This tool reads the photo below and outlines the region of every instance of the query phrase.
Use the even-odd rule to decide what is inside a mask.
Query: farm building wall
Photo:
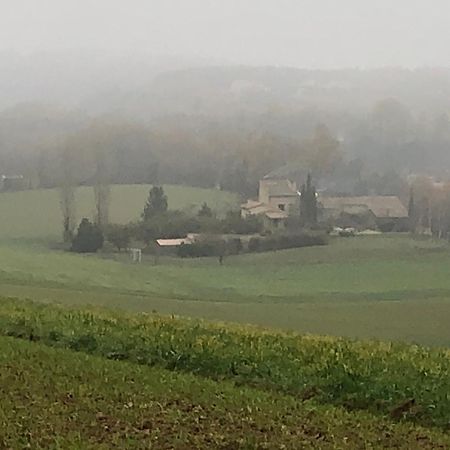
[[[299,204],[299,197],[297,196],[271,196],[268,203],[270,207],[275,209],[279,209],[283,211],[288,212]]]

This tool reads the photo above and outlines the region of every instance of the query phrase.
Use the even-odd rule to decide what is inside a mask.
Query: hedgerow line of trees
[[[94,252],[102,248],[105,239],[119,251],[129,247],[131,240],[143,241],[147,248],[151,249],[157,239],[179,238],[191,233],[201,234],[210,237],[188,245],[180,246],[178,254],[183,257],[204,256],[217,256],[221,258],[227,254],[236,254],[242,252],[243,246],[239,238],[225,240],[216,236],[230,234],[261,234],[263,230],[262,222],[256,217],[242,218],[239,211],[229,211],[224,218],[218,218],[206,203],[202,204],[196,215],[190,215],[180,211],[169,210],[167,197],[162,186],[154,186],[150,189],[147,201],[144,206],[140,221],[123,225],[107,223],[105,216],[101,221],[98,214],[93,224],[85,217],[81,222],[76,234],[71,232],[75,207],[74,188],[68,183],[62,186],[63,226],[64,238],[72,244],[72,250],[80,252]],[[425,180],[416,180],[415,187],[410,190],[408,209],[410,232],[432,234],[440,238],[449,237],[450,227],[450,189],[437,188]],[[305,230],[317,228],[318,220],[317,193],[312,181],[312,175],[308,174],[306,181],[301,187],[299,205],[299,216],[291,216],[287,223],[287,233],[283,237],[279,232],[277,237],[253,238],[247,246],[248,251],[261,251],[308,245],[319,245],[324,242],[323,237],[311,237]],[[109,195],[104,198],[109,203]]]
[[[70,197],[71,202],[62,202],[63,208],[64,237],[72,244],[71,250],[85,252],[98,250],[103,246],[103,236],[120,251],[128,247],[132,239],[142,241],[149,247],[157,238],[172,238],[184,236],[188,233],[234,233],[239,234],[258,233],[262,231],[261,223],[255,218],[242,219],[239,211],[228,211],[225,218],[218,218],[212,211],[207,204],[203,203],[196,216],[189,215],[181,211],[168,209],[168,200],[162,186],[153,186],[149,192],[148,198],[144,206],[140,221],[123,225],[117,224],[108,224],[97,220],[92,223],[87,218],[83,218],[77,232],[68,236],[66,232],[66,226],[68,214],[74,214],[75,204],[74,198]],[[63,194],[69,191],[72,195],[73,190],[62,190]],[[86,246],[82,243],[86,241]]]
[[[157,248],[154,242],[158,239],[166,239],[182,237],[192,233],[202,236],[188,245],[181,245],[177,252],[179,257],[217,256],[221,263],[225,256],[240,253],[244,251],[256,252],[314,245],[323,245],[326,241],[323,234],[311,234],[297,228],[284,233],[277,233],[273,235],[263,236],[263,223],[256,217],[242,218],[239,211],[228,211],[223,218],[219,218],[206,203],[202,204],[195,215],[190,215],[182,211],[168,209],[168,200],[162,186],[153,186],[150,190],[139,221],[123,225],[117,224],[100,224],[96,222],[92,223],[87,218],[83,218],[76,232],[71,240],[71,250],[82,253],[95,252],[101,249],[105,240],[115,247],[119,252],[129,247],[132,241],[139,241],[144,243],[148,251],[155,252]],[[309,178],[304,191],[305,195],[304,202],[312,201],[310,195],[314,189]],[[255,235],[249,241],[245,249],[239,235]],[[315,220],[318,214],[309,207],[309,212]],[[312,218],[304,222],[312,226]],[[314,194],[314,208],[316,207]]]

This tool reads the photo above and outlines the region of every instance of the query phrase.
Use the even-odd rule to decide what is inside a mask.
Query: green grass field
[[[0,245],[0,294],[70,304],[93,304],[136,311],[157,312],[245,323],[252,323],[313,333],[417,342],[429,345],[450,345],[450,332],[447,319],[450,313],[450,250],[446,244],[429,241],[417,241],[405,236],[398,237],[368,237],[333,241],[327,246],[240,256],[227,258],[222,266],[213,258],[191,260],[161,259],[157,266],[150,256],[140,265],[133,265],[125,254],[115,260],[51,250],[41,244],[11,242]]]
[[[450,331],[447,318],[450,314],[450,247],[447,243],[398,235],[374,236],[332,240],[328,246],[228,257],[221,267],[215,258],[184,260],[162,257],[156,266],[151,256],[146,256],[142,265],[132,265],[127,254],[79,255],[52,249],[51,243],[57,242],[60,229],[58,194],[54,191],[30,191],[0,195],[0,205],[3,219],[0,223],[0,295],[71,304],[92,304],[136,311],[157,312],[243,323],[251,323],[310,333],[416,342],[428,345],[450,346]],[[172,207],[183,208],[206,201],[220,211],[237,202],[232,194],[178,186],[166,188]],[[112,191],[112,216],[119,221],[137,218],[148,191],[148,186],[115,186]],[[89,188],[80,188],[79,210],[88,213],[93,204],[92,193]]]
[[[90,310],[80,311],[2,299],[0,306],[0,395],[0,445],[4,448],[99,448],[262,449],[340,449],[383,448],[424,449],[448,448],[450,440],[447,430],[450,408],[448,399],[450,358],[448,351],[429,350],[415,346],[397,345],[307,337],[276,333],[249,327],[225,326],[146,315],[128,315]]]

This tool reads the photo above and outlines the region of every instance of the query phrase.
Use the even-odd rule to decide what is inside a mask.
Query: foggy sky
[[[275,65],[318,68],[398,66],[416,67],[429,66],[449,66],[450,58],[449,46],[450,40],[450,0],[0,0],[0,50],[25,53],[40,51],[85,50],[105,51],[115,54],[139,54],[179,56],[206,59],[212,62]]]

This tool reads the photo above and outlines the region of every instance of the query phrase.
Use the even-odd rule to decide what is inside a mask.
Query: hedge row
[[[321,245],[327,245],[327,240],[325,235],[317,235],[305,233],[300,233],[298,234],[284,234],[269,236],[271,237],[261,238],[255,237],[250,240],[248,247],[249,252],[260,252],[280,250],[292,248],[297,248]]]
[[[199,257],[216,256],[235,255],[246,251],[250,253],[280,250],[292,248],[296,248],[320,245],[324,245],[327,243],[326,236],[322,235],[316,235],[304,233],[298,234],[281,234],[268,237],[257,237],[251,238],[245,249],[240,238],[228,240],[207,240],[185,245],[181,245],[178,250],[178,256],[183,258],[190,257]]]

